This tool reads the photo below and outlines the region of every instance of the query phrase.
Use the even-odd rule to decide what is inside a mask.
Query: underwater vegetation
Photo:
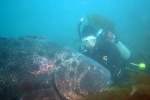
[[[83,100],[150,100],[150,75],[140,71],[139,73],[138,71],[138,75],[137,79],[132,78],[132,77],[131,75],[131,79],[133,82],[130,86],[126,87],[121,87],[113,86],[108,89],[107,90],[100,93],[97,93],[93,95],[88,96],[86,99]]]
[[[95,27],[97,30],[101,28],[105,30],[108,30],[114,33],[116,33],[115,28],[115,23],[111,21],[106,17],[98,14],[91,14],[87,15],[88,22],[86,23],[94,26],[95,26]]]

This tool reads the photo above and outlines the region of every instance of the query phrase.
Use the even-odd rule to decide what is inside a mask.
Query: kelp
[[[133,81],[132,85],[131,85],[127,87],[120,87],[122,88],[115,86],[113,86],[106,90],[100,93],[95,93],[94,95],[90,95],[85,99],[83,100],[150,100],[150,75],[143,72],[138,72],[138,77],[135,81],[134,77],[133,79],[131,78]]]
[[[116,33],[115,28],[115,23],[111,21],[107,18],[104,16],[97,14],[91,14],[87,15],[88,20],[87,24],[93,25],[96,29],[100,29],[101,28],[108,31],[108,30],[114,33]]]

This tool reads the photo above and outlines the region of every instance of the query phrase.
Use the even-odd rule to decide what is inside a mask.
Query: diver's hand
[[[108,31],[107,32],[107,36],[106,41],[114,43],[115,41],[115,36],[112,32]]]

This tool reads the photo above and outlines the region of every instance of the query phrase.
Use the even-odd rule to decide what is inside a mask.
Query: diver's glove
[[[102,39],[107,42],[116,43],[117,45],[118,41],[118,38],[110,31],[103,31],[103,29],[99,29],[96,35],[96,37],[100,37]]]
[[[108,31],[107,32],[106,37],[106,41],[110,42],[114,42],[115,38],[115,36],[112,32]]]
[[[117,45],[118,41],[118,37],[117,39],[116,37],[111,31],[107,31],[106,37],[106,41],[109,42],[116,43]]]

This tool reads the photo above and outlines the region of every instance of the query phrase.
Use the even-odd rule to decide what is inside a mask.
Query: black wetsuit
[[[114,83],[119,79],[125,76],[122,74],[124,73],[126,69],[127,61],[121,57],[121,56],[118,50],[115,46],[114,44],[110,43],[106,43],[104,44],[102,45],[104,46],[97,46],[91,50],[88,50],[84,52],[82,52],[83,54],[91,58],[99,63],[105,67],[111,72],[112,78],[113,83]]]

